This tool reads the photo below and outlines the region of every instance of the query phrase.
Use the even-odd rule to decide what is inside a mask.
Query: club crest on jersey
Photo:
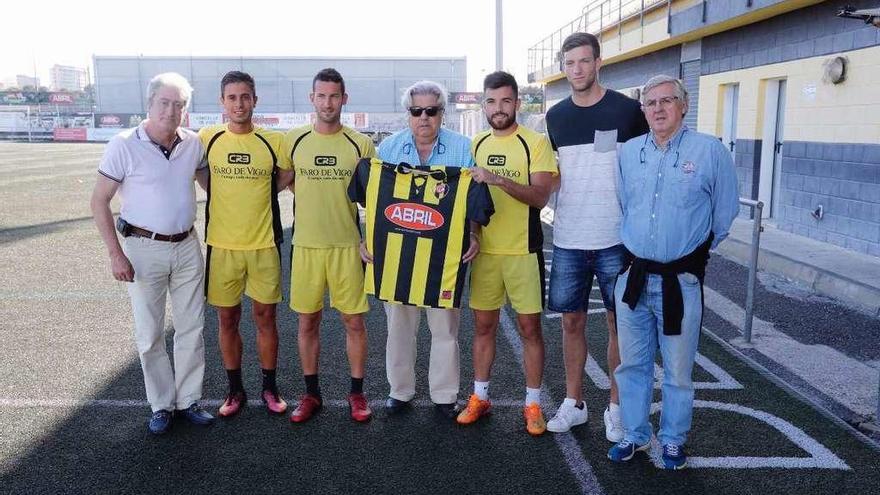
[[[441,293],[441,299],[446,300],[451,300],[452,298],[452,291],[450,290],[443,290]]]
[[[335,156],[315,156],[314,163],[315,166],[335,166],[337,161]]]
[[[249,154],[241,153],[229,153],[227,159],[228,163],[233,164],[248,164],[251,162],[251,158]]]
[[[444,225],[445,221],[440,212],[428,206],[414,203],[394,203],[385,208],[384,213],[386,218],[391,222],[403,228],[420,231],[426,231],[438,229]]]
[[[438,200],[443,198],[449,193],[449,188],[448,184],[441,182],[436,185],[434,189],[434,195]]]
[[[487,166],[504,166],[506,163],[506,155],[489,155],[487,159]]]

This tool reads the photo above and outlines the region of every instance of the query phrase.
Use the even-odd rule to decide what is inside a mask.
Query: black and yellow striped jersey
[[[461,259],[469,244],[470,220],[485,226],[495,209],[487,185],[475,183],[467,169],[440,166],[420,167],[388,164],[376,159],[360,161],[348,190],[350,199],[364,205],[366,212],[366,248],[373,254],[374,263],[366,265],[365,292],[385,301],[435,308],[459,308],[467,266]]]
[[[290,169],[289,161],[282,148],[283,134],[258,128],[247,134],[236,134],[229,131],[226,125],[201,128],[199,135],[206,150],[206,158],[210,173],[206,214],[206,244],[219,248],[237,250],[253,250],[274,247],[282,242],[283,238],[275,177],[277,168]]]
[[[291,160],[295,174],[294,183],[295,193],[292,244],[299,247],[321,248],[357,246],[361,239],[356,206],[347,197],[347,189],[358,161],[362,158],[370,158],[376,156],[372,139],[345,126],[334,134],[322,134],[316,131],[313,124],[290,130],[285,139],[285,152]]]
[[[489,130],[476,135],[471,146],[476,165],[520,184],[531,184],[531,173],[548,172],[558,176],[557,164],[548,138],[532,130],[520,125],[514,132],[506,136],[496,136]],[[481,253],[508,255],[522,255],[541,251],[543,247],[543,239],[540,210],[518,200],[496,186],[488,186],[496,209],[491,226],[483,229],[481,240]]]

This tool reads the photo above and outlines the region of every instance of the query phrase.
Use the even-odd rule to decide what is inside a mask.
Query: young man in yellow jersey
[[[329,288],[330,304],[341,313],[346,333],[346,346],[351,374],[351,387],[348,399],[351,417],[358,422],[368,421],[373,415],[363,391],[364,370],[367,353],[366,332],[363,315],[369,308],[364,290],[364,268],[359,254],[360,232],[357,208],[347,197],[347,189],[358,159],[375,155],[374,146],[370,138],[341,124],[341,111],[347,100],[344,79],[334,68],[320,70],[313,80],[313,90],[310,96],[316,115],[316,123],[291,130],[285,137],[285,151],[293,166],[292,187],[295,191],[295,206],[292,244],[290,306],[298,315],[298,345],[306,391],[289,419],[296,423],[308,421],[323,405],[318,379],[320,344],[319,330],[324,306],[324,294]]]
[[[524,412],[527,432],[538,436],[547,429],[540,404],[544,349],[540,317],[544,304],[545,277],[540,209],[546,205],[558,174],[556,161],[547,138],[516,123],[516,113],[520,106],[517,83],[512,75],[500,71],[487,75],[484,81],[483,110],[492,129],[479,134],[473,139],[472,150],[476,164],[472,172],[475,181],[488,184],[495,208],[491,223],[482,229],[481,249],[472,265],[470,305],[475,315],[473,351],[474,371],[474,390],[465,409],[457,417],[458,424],[471,424],[492,410],[488,392],[491,367],[495,356],[497,330],[500,317],[500,309],[508,297],[516,313],[526,376],[526,396]]]
[[[261,398],[271,413],[282,414],[288,409],[277,388],[275,376],[278,348],[278,334],[276,326],[276,304],[281,301],[281,284],[280,245],[282,237],[276,182],[279,174],[289,173],[290,164],[282,149],[283,134],[256,128],[251,120],[257,100],[253,78],[245,72],[233,71],[226,74],[221,81],[221,102],[228,120],[226,124],[201,129],[199,135],[204,145],[210,174],[206,210],[207,265],[206,270],[207,302],[217,308],[219,317],[219,343],[223,362],[229,381],[229,394],[219,410],[221,418],[236,415],[247,402],[242,379],[242,341],[239,329],[242,293],[251,297],[257,331],[256,339],[263,380]]]

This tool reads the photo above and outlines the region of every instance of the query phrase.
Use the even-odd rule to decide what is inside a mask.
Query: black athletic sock
[[[317,373],[312,375],[304,375],[304,378],[306,386],[306,393],[314,396],[321,397],[321,393]]]
[[[276,375],[276,369],[261,369],[262,375],[262,386],[263,390],[268,390],[272,392],[277,394]]]
[[[232,370],[228,369],[226,371],[229,384],[229,393],[235,393],[244,392],[244,389],[242,379],[241,369],[236,369]]]
[[[351,394],[359,394],[363,393],[363,386],[364,378],[359,378],[351,377]]]

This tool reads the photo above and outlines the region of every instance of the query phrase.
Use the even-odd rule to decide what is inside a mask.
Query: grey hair
[[[167,72],[159,74],[152,78],[148,84],[146,93],[148,104],[151,104],[154,97],[160,88],[165,87],[171,87],[178,90],[182,99],[185,101],[185,109],[190,104],[193,89],[187,79],[178,73],[172,72]]]
[[[433,81],[423,80],[413,84],[405,90],[401,99],[401,104],[405,110],[412,106],[412,100],[414,95],[433,95],[437,97],[438,103],[441,109],[445,110],[448,98],[448,90],[442,85]]]
[[[641,101],[642,105],[646,102],[647,94],[649,91],[663,84],[669,83],[673,84],[676,95],[683,104],[687,105],[688,101],[688,93],[683,84],[679,79],[663,74],[659,74],[649,79],[645,84],[641,92]]]

